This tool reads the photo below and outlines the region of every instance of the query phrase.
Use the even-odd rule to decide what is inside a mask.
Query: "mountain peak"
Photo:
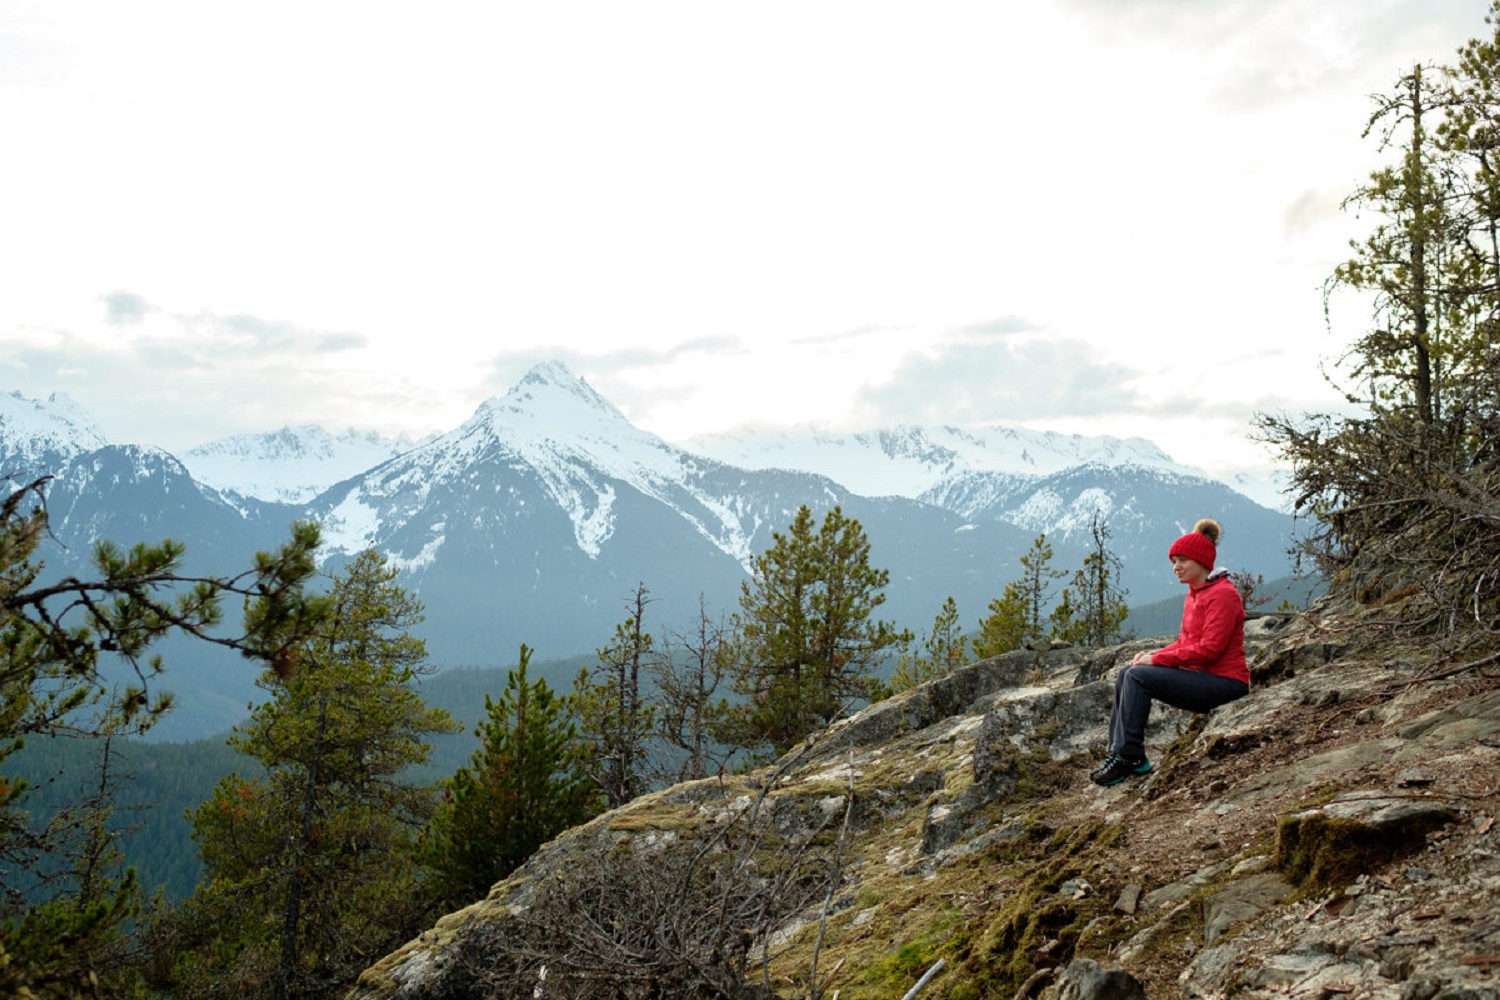
[[[507,394],[505,400],[518,405],[544,397],[547,393],[561,392],[598,410],[616,416],[621,416],[613,405],[589,385],[585,379],[576,375],[561,361],[551,360],[534,365]]]
[[[554,383],[564,385],[569,385],[582,379],[574,375],[565,363],[558,359],[550,359],[532,366],[521,380],[519,384],[523,385],[533,383]]]
[[[558,388],[589,402],[612,409],[609,401],[600,396],[582,375],[575,375],[568,365],[556,360],[535,364],[514,384],[507,396],[545,388]]]
[[[104,447],[109,443],[88,413],[70,397],[63,393],[54,393],[43,399],[32,399],[17,391],[0,395],[0,461],[10,467],[3,470],[6,475],[29,469],[44,456],[68,458]]]
[[[533,366],[501,399],[493,397],[480,406],[470,423],[476,421],[494,428],[501,438],[515,442],[518,435],[529,436],[522,428],[531,426],[547,440],[567,440],[581,435],[588,438],[625,434],[635,436],[641,435],[621,412],[582,378],[573,374],[562,362],[553,360]]]

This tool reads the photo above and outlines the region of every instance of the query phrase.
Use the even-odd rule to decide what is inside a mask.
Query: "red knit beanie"
[[[1194,530],[1178,538],[1169,549],[1169,557],[1182,556],[1193,560],[1201,565],[1207,570],[1213,570],[1216,557],[1216,547],[1215,542],[1219,532],[1217,523],[1205,518],[1194,526]]]

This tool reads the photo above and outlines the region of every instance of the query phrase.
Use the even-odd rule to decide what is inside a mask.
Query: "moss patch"
[[[1059,828],[1042,843],[1032,842],[1032,857],[1015,859],[1019,862],[1015,889],[1004,897],[997,908],[975,929],[976,936],[957,951],[952,987],[940,995],[953,1000],[976,1000],[993,997],[1010,997],[1038,968],[1068,963],[1084,930],[1107,913],[1108,903],[1098,894],[1082,898],[1059,894],[1059,888],[1068,880],[1086,876],[1093,870],[1096,853],[1115,840],[1119,831],[1100,823],[1081,827]]]
[[[1452,811],[1440,806],[1432,808],[1411,808],[1395,812],[1379,822],[1334,815],[1323,809],[1306,811],[1283,817],[1278,821],[1275,863],[1293,884],[1308,892],[1339,889],[1353,883],[1361,874],[1372,872],[1425,848],[1427,835],[1456,819]]]

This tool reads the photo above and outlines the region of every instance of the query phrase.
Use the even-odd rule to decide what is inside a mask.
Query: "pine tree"
[[[1023,577],[1007,584],[999,597],[988,605],[989,614],[979,623],[980,633],[975,643],[975,654],[981,658],[999,655],[1047,638],[1052,626],[1047,617],[1051,602],[1052,584],[1067,574],[1050,567],[1053,551],[1044,534],[1037,537],[1029,550],[1020,557]]]
[[[1043,533],[1034,540],[1031,549],[1019,558],[1023,571],[1021,582],[1021,592],[1026,609],[1027,642],[1046,638],[1044,611],[1051,605],[1052,583],[1067,576],[1064,571],[1052,569],[1050,564],[1053,554],[1052,546],[1046,541],[1046,537]]]
[[[739,736],[747,747],[767,742],[778,754],[843,715],[853,702],[869,698],[876,691],[875,666],[889,647],[910,640],[910,634],[872,616],[884,601],[889,572],[869,564],[870,544],[858,520],[846,517],[838,506],[830,510],[817,530],[810,507],[801,506],[786,534],[773,533],[774,545],[753,562],[751,580],[742,584],[741,615],[737,618],[740,643],[734,668],[733,689],[746,697]]]
[[[1438,154],[1428,122],[1439,100],[1419,64],[1401,80],[1396,93],[1381,105],[1371,123],[1371,129],[1390,121],[1385,141],[1391,141],[1395,127],[1403,125],[1410,129],[1398,164],[1377,170],[1349,200],[1384,217],[1353,257],[1336,268],[1329,288],[1345,287],[1373,297],[1377,327],[1354,344],[1349,356],[1354,362],[1351,375],[1368,389],[1370,404],[1382,410],[1402,409],[1422,425],[1431,425],[1441,414],[1444,352],[1441,303],[1445,295],[1443,265],[1452,248],[1455,218],[1447,209],[1453,201],[1447,174],[1434,160]]]
[[[1496,282],[1500,277],[1500,152],[1495,141],[1500,132],[1500,4],[1496,2],[1485,19],[1491,29],[1489,36],[1468,41],[1458,52],[1459,62],[1449,73],[1443,96],[1444,115],[1434,130],[1438,147],[1446,155],[1448,176],[1459,196],[1450,208],[1462,232],[1453,252],[1447,255],[1451,277],[1441,302],[1447,338],[1444,393],[1451,405],[1469,410],[1471,422],[1480,414],[1500,412],[1500,366],[1497,362],[1497,346],[1500,342],[1500,312],[1496,303]]]
[[[420,860],[436,876],[440,897],[449,906],[463,906],[480,898],[558,833],[589,820],[604,806],[586,770],[576,729],[564,701],[558,698],[544,679],[529,680],[528,670],[532,649],[522,644],[517,667],[508,672],[506,688],[498,700],[485,696],[486,716],[477,729],[480,742],[469,763],[446,782],[440,805],[424,835]]]
[[[1118,584],[1121,572],[1120,560],[1108,547],[1110,532],[1107,524],[1097,512],[1091,520],[1091,548],[1084,558],[1082,568],[1075,576],[1071,589],[1077,595],[1071,602],[1077,605],[1076,618],[1064,632],[1055,629],[1052,637],[1066,641],[1102,647],[1123,641],[1122,628],[1128,613],[1124,590]]]
[[[241,994],[288,999],[324,995],[359,972],[371,956],[406,939],[428,916],[418,892],[412,840],[434,807],[431,792],[400,781],[400,772],[427,759],[429,735],[457,730],[445,711],[428,709],[411,683],[427,671],[424,643],[407,632],[421,620],[421,605],[394,582],[398,572],[379,554],[369,550],[356,557],[331,584],[331,617],[313,638],[299,645],[286,671],[268,671],[259,682],[271,695],[229,739],[232,746],[263,763],[263,775],[247,778],[231,773],[191,818],[207,873],[187,912],[214,921],[214,935],[182,966],[183,996],[211,993],[225,976],[247,983]]]
[[[1389,158],[1345,202],[1375,224],[1328,280],[1326,300],[1346,290],[1370,317],[1365,332],[1354,340],[1332,377],[1351,407],[1335,414],[1257,416],[1262,435],[1292,466],[1293,506],[1308,524],[1298,545],[1338,589],[1368,601],[1396,591],[1420,591],[1421,599],[1404,603],[1408,627],[1449,630],[1464,621],[1489,630],[1500,617],[1500,602],[1487,584],[1500,570],[1500,546],[1491,527],[1500,517],[1500,491],[1494,486],[1500,455],[1500,188],[1494,149],[1500,114],[1500,3],[1488,16],[1494,35],[1465,45],[1456,68],[1413,67],[1381,96],[1365,130]]]
[[[1081,609],[1076,605],[1073,588],[1064,588],[1049,614],[1048,619],[1049,627],[1047,636],[1050,641],[1074,644],[1082,641],[1087,625],[1081,615]]]
[[[979,630],[974,642],[974,652],[977,658],[988,658],[1021,648],[1026,643],[1030,630],[1027,614],[1027,603],[1019,582],[1013,581],[1006,584],[1000,597],[993,599],[987,607],[988,614],[979,622]]]
[[[183,571],[184,546],[171,540],[124,550],[105,540],[94,545],[94,579],[67,578],[43,585],[37,551],[48,532],[44,477],[13,490],[0,501],[0,766],[29,738],[68,734],[108,737],[146,732],[171,704],[170,697],[154,689],[164,668],[153,643],[171,633],[189,635],[272,663],[321,619],[326,602],[302,589],[313,574],[318,532],[313,524],[294,524],[291,539],[276,552],[256,554],[251,568],[233,577],[187,575]],[[0,895],[0,995],[72,995],[102,988],[123,990],[128,972],[117,959],[125,924],[138,914],[139,893],[132,874],[114,863],[106,829],[112,807],[111,781],[71,807],[68,822],[37,826],[27,808],[28,783],[0,772],[0,865],[7,891]],[[68,867],[75,876],[42,902],[17,890],[43,884],[46,865]],[[138,682],[118,690],[104,682],[101,667],[112,658],[122,661]],[[238,632],[225,629],[222,606],[226,597],[243,602],[244,624]],[[68,830],[90,833],[69,841]]]
[[[641,582],[630,599],[626,620],[616,625],[612,641],[597,652],[598,664],[592,669],[582,668],[574,682],[573,707],[579,721],[579,737],[588,749],[585,759],[588,771],[613,808],[622,805],[645,791],[649,781],[647,743],[654,726],[654,707],[643,697],[642,675],[651,671],[657,658],[653,637],[642,628],[646,607],[650,603],[646,586]]]
[[[949,595],[936,615],[930,632],[922,638],[922,653],[904,654],[899,658],[888,687],[894,692],[906,690],[951,673],[968,662],[968,637],[962,634],[957,606],[953,597]]]
[[[188,576],[181,571],[185,547],[169,539],[155,546],[138,544],[127,553],[108,540],[96,543],[93,555],[98,580],[65,579],[49,585],[37,584],[42,568],[34,556],[47,532],[43,479],[11,492],[0,504],[0,695],[0,762],[24,735],[76,731],[80,723],[96,733],[142,733],[171,706],[170,696],[149,690],[162,671],[162,660],[151,652],[154,642],[171,633],[182,633],[268,661],[276,657],[317,621],[325,608],[322,599],[302,592],[315,570],[313,555],[319,539],[315,524],[294,524],[290,541],[277,552],[257,554],[252,568],[232,578]],[[110,655],[121,659],[140,683],[117,690],[103,682],[100,661]],[[238,636],[222,634],[222,604],[226,595],[244,601],[245,625]]]

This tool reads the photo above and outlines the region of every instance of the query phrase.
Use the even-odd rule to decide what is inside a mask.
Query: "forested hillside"
[[[160,889],[169,901],[179,901],[192,893],[204,871],[187,814],[209,798],[220,780],[232,772],[250,773],[257,762],[227,745],[227,734],[186,742],[163,742],[116,738],[108,740],[110,778],[114,786],[110,824],[125,863],[135,868],[140,882],[150,894]],[[57,735],[33,740],[5,761],[8,774],[33,786],[27,801],[36,821],[44,823],[67,805],[88,799],[96,792],[105,737]],[[416,784],[430,784],[453,775],[468,759],[476,747],[475,726],[483,717],[484,699],[504,691],[506,665],[487,669],[462,668],[424,679],[419,689],[427,704],[447,711],[465,727],[463,732],[434,736],[428,760],[408,770],[406,779]],[[582,663],[578,659],[537,664],[535,673],[565,691]]]
[[[204,801],[222,776],[254,764],[219,738],[180,744],[145,742],[116,738],[108,743],[110,779],[113,783],[111,829],[117,832],[116,844],[126,863],[134,867],[142,885],[152,892],[160,888],[170,900],[180,899],[191,893],[203,870],[186,815]],[[97,795],[104,749],[103,740],[54,736],[34,740],[5,762],[11,778],[28,782],[34,789],[27,801],[35,821],[44,824],[66,807]]]

